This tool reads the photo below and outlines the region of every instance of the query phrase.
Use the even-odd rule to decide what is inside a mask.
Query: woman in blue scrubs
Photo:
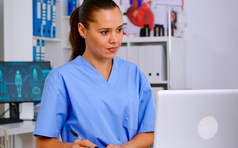
[[[135,64],[128,62],[117,57],[116,55],[122,42],[123,34],[123,25],[121,12],[113,0],[84,0],[83,4],[72,13],[70,17],[70,28],[69,41],[73,49],[70,62],[67,63],[51,71],[46,80],[43,92],[41,104],[34,132],[36,139],[36,148],[84,148],[88,147],[111,148],[125,148],[148,147],[153,144],[155,116],[155,105],[150,84],[145,76]],[[82,139],[77,138],[70,133],[71,129],[77,133]],[[57,140],[60,134],[63,142]]]

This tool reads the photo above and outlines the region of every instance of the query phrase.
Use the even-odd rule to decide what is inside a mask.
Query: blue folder
[[[76,7],[76,0],[67,0],[68,2],[68,14],[67,12],[68,16],[70,16],[72,12],[73,12]]]
[[[36,57],[37,43],[37,39],[33,39],[33,61],[36,61]]]
[[[41,36],[41,31],[42,17],[41,13],[42,5],[41,0],[33,0],[33,36]]]
[[[56,0],[53,0],[52,14],[52,27],[51,25],[52,29],[51,28],[52,31],[52,38],[56,38]]]
[[[46,37],[46,24],[47,10],[47,0],[43,0],[42,5],[42,27],[41,25],[42,29],[42,33],[41,36],[44,37]]]
[[[52,18],[51,13],[52,15],[52,9],[51,11],[52,7],[52,0],[47,0],[47,7],[46,22],[46,37],[52,38],[51,37],[51,30],[52,22]]]

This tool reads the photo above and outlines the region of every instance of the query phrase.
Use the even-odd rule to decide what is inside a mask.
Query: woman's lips
[[[113,48],[109,48],[107,49],[111,52],[116,52],[117,51],[117,47],[111,47]]]

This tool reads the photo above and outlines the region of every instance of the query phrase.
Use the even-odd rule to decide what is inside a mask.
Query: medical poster
[[[182,1],[184,0],[115,0],[115,1],[119,6],[121,10],[124,15],[123,18],[123,22],[125,25],[124,32],[126,36],[135,37],[139,37],[140,35],[140,30],[145,26],[143,25],[148,24],[150,29],[150,36],[154,36],[154,30],[155,24],[159,25],[163,25],[164,29],[164,35],[167,36],[168,28],[168,5],[171,5],[171,27],[173,30],[173,36],[181,37],[181,32],[177,26],[177,14],[181,11]]]

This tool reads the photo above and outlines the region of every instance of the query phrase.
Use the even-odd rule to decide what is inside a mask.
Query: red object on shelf
[[[142,4],[141,6],[137,8],[137,2],[138,4],[137,0],[134,0],[132,5],[128,8],[127,13],[126,13],[128,18],[130,21],[130,22],[139,27],[143,28],[145,24],[148,24],[150,28],[151,31],[153,28],[154,21],[154,17],[152,12],[150,8],[147,6],[151,4],[151,1],[146,2],[142,2]]]

